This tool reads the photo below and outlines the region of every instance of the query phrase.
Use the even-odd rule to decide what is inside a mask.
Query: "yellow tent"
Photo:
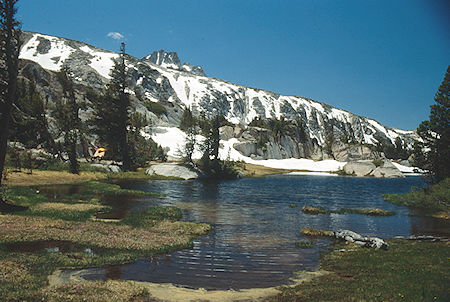
[[[94,154],[93,157],[96,158],[103,158],[105,155],[106,149],[104,148],[98,148]]]

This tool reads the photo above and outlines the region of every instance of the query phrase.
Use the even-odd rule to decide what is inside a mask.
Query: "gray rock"
[[[176,163],[163,163],[161,164],[157,164],[150,167],[146,170],[146,174],[151,175],[157,175],[169,177],[175,177],[187,180],[190,179],[195,179],[200,177],[200,173],[194,169],[186,167]]]
[[[370,160],[366,160],[364,161],[356,161],[348,162],[348,163],[344,165],[343,169],[345,173],[352,175],[361,176],[366,176],[370,175],[370,173],[376,169],[376,166]]]
[[[233,127],[229,126],[224,126],[219,128],[220,139],[224,140],[228,140],[234,137],[234,131]]]
[[[355,232],[348,230],[338,230],[340,231],[333,232],[334,237],[338,239],[341,239],[354,243],[363,247],[373,248],[378,249],[382,249],[386,250],[388,248],[388,244],[383,240],[379,238],[375,237],[365,237]]]
[[[354,161],[359,160],[363,160],[374,159],[378,157],[376,153],[366,146],[358,145],[348,145],[341,142],[337,142],[332,145],[332,151],[334,159],[344,162]]]
[[[369,174],[372,176],[379,178],[400,178],[405,177],[401,171],[390,162],[389,161],[385,161],[383,165],[378,167],[373,171]]]
[[[411,167],[411,164],[409,160],[402,160],[401,159],[400,164],[407,167]]]
[[[233,148],[240,152],[243,155],[249,157],[252,155],[254,155],[256,152],[256,143],[247,141],[243,142],[235,143],[233,146]]]
[[[36,52],[40,54],[44,54],[48,53],[51,48],[51,42],[47,39],[40,37],[38,37],[37,40],[39,43],[36,50],[38,51]]]
[[[93,167],[100,168],[105,170],[107,172],[118,173],[122,171],[120,167],[116,165],[104,164],[94,164],[96,163],[90,165]]]
[[[138,109],[146,117],[148,124],[159,126],[179,126],[179,122],[185,106],[183,101],[188,97],[192,112],[197,116],[202,115],[208,118],[221,114],[241,126],[238,131],[236,126],[233,136],[244,142],[255,143],[263,132],[272,130],[249,130],[250,117],[258,116],[264,119],[285,117],[286,121],[295,122],[295,126],[291,127],[288,135],[272,140],[259,149],[244,148],[244,154],[265,159],[272,158],[310,158],[316,160],[332,158],[342,161],[352,161],[366,159],[380,159],[381,153],[370,150],[367,146],[379,142],[392,145],[394,137],[388,133],[396,132],[404,144],[411,145],[418,136],[415,132],[405,132],[379,125],[375,125],[373,120],[333,108],[331,106],[302,97],[286,97],[267,91],[251,88],[204,76],[201,67],[180,62],[177,53],[169,53],[161,50],[141,59],[127,55],[128,76],[130,81],[130,96],[133,109]],[[39,37],[38,42],[31,45],[25,43],[38,34],[24,31],[23,36],[24,42],[22,50],[38,54],[55,53],[53,60],[69,67],[76,80],[75,87],[78,101],[83,101],[87,87],[93,88],[98,93],[104,93],[108,80],[93,68],[94,52],[99,54],[103,53],[111,56],[111,52],[90,46],[91,51],[86,51],[86,43],[55,37],[51,39]],[[36,82],[36,89],[46,102],[46,108],[51,108],[53,103],[62,96],[62,88],[57,79],[56,74],[28,61],[21,60],[19,71],[20,75]],[[57,53],[59,49],[52,49],[54,40],[71,49],[71,55],[67,58]],[[166,109],[166,113],[155,115],[150,107],[155,100]],[[326,139],[331,133],[334,139],[330,156],[323,151]],[[176,79],[182,89],[174,89],[169,78]],[[84,123],[91,114],[91,110],[86,110],[82,117]],[[231,132],[227,130],[223,134],[223,138],[231,138]],[[167,67],[162,74],[159,70],[161,65]],[[204,88],[197,92],[194,86]],[[50,128],[55,123],[50,119]],[[378,171],[379,176],[386,172]]]
[[[176,52],[169,52],[169,53],[161,49],[162,50],[155,51],[151,54],[145,57],[144,59],[149,61],[158,65],[168,64],[172,64],[177,66],[181,66],[180,61]]]

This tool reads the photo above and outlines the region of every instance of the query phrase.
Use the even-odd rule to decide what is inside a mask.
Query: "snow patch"
[[[417,168],[415,167],[409,167],[399,164],[395,162],[392,162],[393,165],[401,171],[399,172],[406,173],[414,173]]]
[[[56,37],[48,36],[40,34],[35,34],[22,48],[20,53],[19,58],[33,61],[37,63],[45,69],[57,72],[60,71],[64,61],[75,51],[75,49],[65,44],[65,41]],[[44,54],[39,53],[37,50],[38,47],[41,42],[38,38],[46,39],[46,40],[50,41],[50,48],[48,52]]]
[[[110,79],[110,72],[114,65],[114,60],[120,56],[116,53],[112,53],[102,51],[98,51],[89,47],[90,46],[84,45],[86,46],[80,47],[80,50],[87,53],[93,57],[90,62],[89,66],[96,70],[101,76],[107,79]]]

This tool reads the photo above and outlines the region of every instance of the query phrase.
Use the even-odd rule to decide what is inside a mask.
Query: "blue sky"
[[[303,96],[377,120],[389,126],[405,129],[415,129],[422,120],[428,119],[429,107],[450,63],[450,6],[446,0],[301,0],[294,1],[276,0],[127,0],[20,0],[18,16],[23,24],[22,29],[79,40],[106,49],[117,51],[121,40],[107,35],[112,32],[120,33],[127,44],[127,52],[137,57],[142,57],[158,49],[177,52],[181,61],[202,66],[207,75],[244,85],[273,91],[281,94]]]

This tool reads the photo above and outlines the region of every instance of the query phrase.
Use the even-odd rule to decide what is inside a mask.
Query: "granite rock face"
[[[156,126],[178,127],[184,108],[190,108],[194,115],[209,118],[221,114],[233,125],[221,132],[222,139],[238,139],[237,149],[243,154],[257,159],[310,158],[315,160],[328,159],[335,159],[339,161],[349,161],[385,158],[381,153],[373,151],[371,147],[379,143],[394,144],[397,137],[410,148],[418,135],[413,131],[404,131],[384,126],[372,119],[356,115],[304,97],[282,95],[268,91],[243,86],[206,76],[201,67],[180,62],[177,53],[159,50],[143,58],[137,58],[130,55],[125,56],[130,87],[131,110],[140,112],[145,117],[148,124]],[[20,75],[36,82],[37,89],[41,95],[50,105],[61,96],[61,88],[54,74],[64,66],[69,68],[75,81],[77,100],[81,102],[85,101],[85,92],[88,87],[100,93],[105,91],[106,85],[110,80],[109,73],[118,54],[73,40],[24,31],[20,58],[22,59]],[[292,127],[289,131],[277,134],[270,133],[274,129],[263,129],[249,126],[255,118],[264,119],[284,119],[302,126]],[[165,108],[165,112],[159,112],[154,109],[156,103]],[[89,116],[89,109],[81,116],[84,122]],[[386,170],[379,170],[376,175],[388,175]]]

